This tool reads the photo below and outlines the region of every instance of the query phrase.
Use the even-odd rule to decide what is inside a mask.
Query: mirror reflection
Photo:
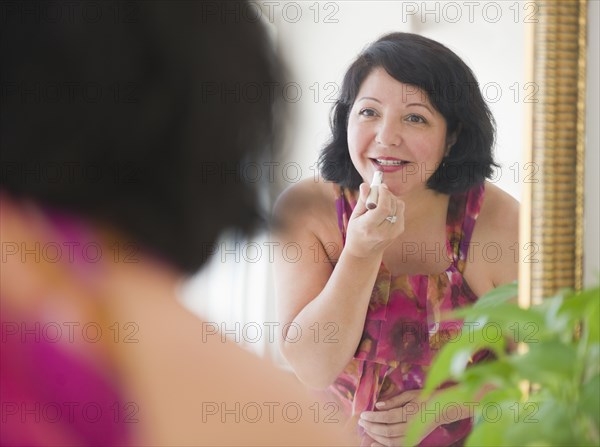
[[[306,256],[292,263],[280,256],[276,261],[275,278],[279,321],[286,326],[333,328],[336,342],[283,336],[282,352],[299,379],[312,388],[327,388],[337,399],[366,445],[401,443],[406,434],[408,420],[403,410],[410,404],[428,405],[420,401],[427,371],[436,354],[446,342],[463,335],[459,321],[445,321],[443,313],[471,304],[495,287],[517,281],[518,263],[509,251],[518,245],[518,201],[486,179],[492,176],[493,119],[470,69],[452,51],[435,41],[413,33],[391,33],[370,44],[348,67],[332,115],[332,136],[320,155],[321,180],[307,179],[285,190],[275,208],[277,242],[284,246],[296,243],[304,253],[315,246],[320,262]],[[457,411],[450,417],[440,414],[421,441],[427,444],[462,442],[471,429],[469,408],[457,402]],[[482,361],[490,354],[484,351],[471,358],[472,364]]]

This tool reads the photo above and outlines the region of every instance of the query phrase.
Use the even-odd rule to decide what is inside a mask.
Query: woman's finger
[[[352,213],[351,218],[352,219],[356,218],[364,214],[367,210],[366,206],[366,202],[368,195],[370,191],[370,186],[366,183],[362,183],[359,187],[359,195],[357,203]]]
[[[361,413],[359,421],[369,422],[370,423],[389,424],[406,423],[406,418],[402,409],[398,408],[390,408],[392,409],[381,411],[365,411]]]
[[[405,432],[406,428],[406,424],[398,423],[400,424],[386,424],[369,422],[362,419],[359,421],[359,425],[363,427],[368,434],[372,437],[375,435],[381,436],[386,438],[403,436]]]
[[[395,200],[395,196],[389,190],[385,184],[379,185],[379,199],[377,208],[370,210],[373,220],[379,224],[377,225],[389,224],[390,222],[386,221],[386,217],[390,217],[395,215],[395,209],[392,204]]]
[[[387,437],[379,435],[369,433],[369,436],[375,441],[382,445],[387,447],[404,446],[404,436],[396,437]]]
[[[401,407],[405,405],[410,402],[415,401],[419,397],[421,390],[409,390],[404,392],[387,400],[378,402],[375,404],[377,409],[382,410],[387,410]]]

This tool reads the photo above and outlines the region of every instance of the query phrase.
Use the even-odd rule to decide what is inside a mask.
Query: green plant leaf
[[[483,327],[486,331],[485,335],[489,338],[496,336],[494,331],[499,329],[501,336],[513,339],[518,342],[533,343],[537,343],[541,338],[545,338],[547,334],[553,332],[548,330],[544,316],[533,309],[521,309],[517,304],[511,303],[498,303],[494,306],[490,306],[483,309],[477,309],[473,307],[461,309],[455,312],[453,316],[456,318],[463,318],[467,327]]]
[[[473,446],[479,447],[483,445],[508,445],[506,437],[514,423],[509,407],[510,403],[504,402],[486,402],[482,401],[478,411],[473,430],[466,441],[466,446]]]
[[[576,294],[571,298],[565,301],[561,309],[561,311],[570,315],[575,319],[579,319],[583,318],[583,330],[587,337],[588,342],[595,343],[600,343],[600,288],[585,290]]]
[[[578,318],[585,314],[588,307],[595,304],[597,305],[600,300],[600,288],[596,287],[596,288],[587,289],[567,296],[564,301],[559,312],[569,313],[574,315]]]
[[[568,415],[561,406],[556,406],[551,402],[536,402],[529,402],[527,403],[534,406],[534,410],[525,413],[524,409],[518,414],[513,411],[511,415],[513,419],[513,425],[507,430],[506,437],[507,445],[522,445],[526,446],[535,445],[562,445],[571,438],[568,427],[563,426],[568,420]],[[555,411],[551,411],[554,406]]]
[[[568,342],[572,338],[574,329],[578,319],[573,318],[567,314],[560,311],[564,302],[564,296],[558,295],[554,297],[545,299],[540,305],[532,307],[532,310],[541,314],[545,317],[545,323],[550,333],[565,335],[564,340]]]
[[[490,391],[483,396],[482,397],[479,402],[477,416],[477,420],[482,417],[482,413],[486,408],[493,407],[497,407],[500,405],[506,405],[508,408],[512,406],[518,405],[522,398],[521,391],[517,388],[498,388]]]
[[[593,343],[588,347],[587,351],[587,355],[584,360],[585,364],[585,369],[582,382],[586,383],[593,377],[599,373],[600,373],[600,343]]]
[[[484,349],[489,349],[493,351],[498,355],[502,353],[505,347],[505,340],[501,338],[493,340],[484,336],[481,329],[476,329],[467,334],[463,334],[455,340],[446,344],[440,351],[436,357],[428,374],[424,391],[427,394],[449,379],[454,379],[459,378],[464,370],[467,366],[471,357],[478,351]]]
[[[484,309],[497,306],[500,303],[505,303],[518,296],[518,285],[516,281],[512,283],[500,286],[490,291],[478,299],[472,307],[475,309]]]
[[[527,445],[536,446],[540,445],[559,446],[581,446],[594,445],[585,430],[582,430],[581,418],[568,406],[563,402],[551,399],[528,402],[536,405],[534,411],[519,415],[519,420],[509,428],[506,434],[506,445]]]
[[[514,367],[505,359],[501,360],[495,360],[485,361],[467,368],[462,375],[462,383],[466,383],[478,389],[487,384],[493,385],[497,387],[510,387],[515,383],[511,380],[514,373]]]
[[[595,425],[597,432],[600,432],[600,374],[596,374],[593,378],[583,385],[582,390],[582,398],[579,403],[579,407],[580,411],[589,416]]]
[[[457,382],[450,395],[435,394],[441,405],[452,400],[463,403],[475,397],[485,384],[492,384],[498,387],[482,397],[476,409],[474,427],[466,442],[469,446],[492,445],[549,445],[600,445],[600,290],[597,286],[577,293],[564,289],[539,304],[523,310],[511,301],[518,289],[515,283],[490,292],[473,306],[456,310],[448,315],[453,319],[461,319],[470,327],[460,332],[460,336],[447,342],[432,363],[425,385],[424,393],[430,392],[449,379]],[[474,353],[482,349],[491,349],[498,358],[473,365],[469,361]],[[527,352],[504,352],[507,337],[527,344]],[[523,401],[521,386],[524,380],[534,384],[527,401]],[[499,328],[502,336],[498,337],[498,332],[490,329]]]
[[[528,352],[522,355],[512,357],[511,362],[518,373],[520,378],[528,380],[535,383],[551,386],[555,389],[557,387],[563,387],[573,381],[575,373],[577,354],[574,346],[566,345],[557,341],[545,341],[540,343],[530,345]]]
[[[588,342],[596,343],[600,343],[600,298],[596,297],[597,299],[595,303],[589,308],[588,313],[588,317],[586,321],[586,329],[589,331]]]
[[[483,421],[475,426],[465,442],[466,447],[497,446],[502,446],[507,445],[504,437],[513,422],[507,417],[492,424]]]
[[[426,403],[421,406],[428,411],[422,412],[411,419],[407,428],[405,441],[407,445],[416,445],[420,440],[428,425],[432,422],[439,422],[441,415],[454,410],[457,405],[464,405],[464,403],[474,402],[474,398],[476,390],[470,390],[466,387],[462,386],[453,386],[440,391],[429,399]]]

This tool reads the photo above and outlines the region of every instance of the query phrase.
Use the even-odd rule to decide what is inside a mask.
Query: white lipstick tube
[[[369,194],[367,198],[366,205],[367,209],[371,210],[377,207],[379,185],[383,184],[382,183],[383,177],[383,171],[376,171],[373,178],[370,188],[371,188]]]

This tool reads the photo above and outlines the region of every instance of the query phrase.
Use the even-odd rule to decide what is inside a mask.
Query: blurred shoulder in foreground
[[[2,246],[0,301],[2,329],[1,371],[2,445],[347,445],[323,410],[323,404],[303,394],[294,379],[218,337],[207,337],[202,322],[177,303],[176,288],[185,275],[196,272],[206,261],[207,249],[227,227],[249,232],[261,222],[258,185],[242,181],[239,165],[271,157],[278,104],[275,92],[280,85],[282,72],[261,22],[253,15],[244,14],[249,2],[33,2],[2,2],[0,42],[2,100],[0,104],[0,231]],[[238,93],[241,88],[250,84],[256,93],[251,99]]]

